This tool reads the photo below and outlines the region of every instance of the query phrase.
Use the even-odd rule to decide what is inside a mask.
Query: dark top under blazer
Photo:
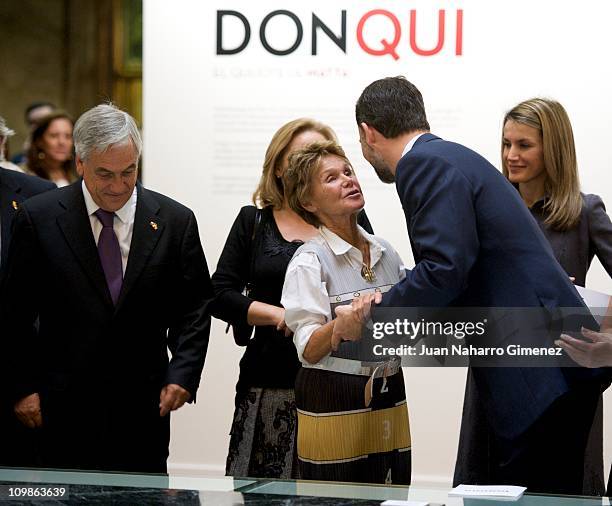
[[[99,453],[114,447],[106,456],[112,469],[163,472],[169,437],[167,420],[160,424],[159,397],[162,385],[173,383],[186,388],[194,398],[198,387],[207,349],[210,327],[208,308],[213,292],[194,214],[189,209],[165,196],[138,186],[138,196],[129,257],[119,300],[114,307],[106,283],[86,208],[80,180],[72,185],[37,196],[22,205],[14,220],[14,232],[0,302],[3,329],[0,344],[3,353],[9,353],[12,365],[10,387],[15,400],[35,392],[40,393],[44,424],[49,432],[82,431],[84,442],[74,435],[52,456],[58,460],[64,451],[79,455],[65,465],[80,464],[95,452],[78,448],[94,446]],[[136,455],[157,444],[156,464],[149,467],[146,456]],[[39,316],[39,336],[31,332],[32,323]],[[92,457],[91,465],[99,468],[105,465]],[[126,447],[139,441],[138,450]],[[169,362],[168,348],[173,356]],[[123,445],[116,447],[120,437]]]
[[[598,258],[606,271],[612,278],[612,222],[607,214],[603,201],[599,196],[591,194],[582,194],[583,203],[579,220],[576,226],[567,231],[557,231],[551,229],[543,223],[549,214],[544,210],[545,199],[540,199],[530,209],[533,216],[535,218],[551,246],[555,257],[568,275],[575,278],[575,284],[585,286],[587,272],[594,256]]]
[[[411,306],[418,307],[468,306],[475,307],[583,307],[582,301],[566,274],[555,260],[548,243],[514,188],[487,160],[464,146],[445,141],[427,132],[419,138],[412,149],[397,163],[396,186],[404,210],[413,253],[416,264],[412,271],[383,297],[382,306],[393,307]],[[544,368],[510,368],[506,369],[480,368],[474,370],[475,379],[483,391],[489,422],[498,435],[511,439],[523,433],[545,410],[557,398],[569,390],[574,382],[600,374],[600,370]]]
[[[55,184],[37,177],[27,175],[0,167],[0,225],[1,229],[0,254],[0,279],[5,264],[11,239],[11,230],[13,217],[16,211],[13,201],[18,206],[25,200],[33,196],[56,188]]]

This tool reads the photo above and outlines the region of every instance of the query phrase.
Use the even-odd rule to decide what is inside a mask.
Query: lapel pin
[[[13,206],[14,210],[18,210],[19,206],[20,205],[16,202],[18,201],[13,200],[12,203],[12,208]]]
[[[155,231],[159,230],[158,229],[158,224],[156,222],[152,221],[150,223],[151,228]]]

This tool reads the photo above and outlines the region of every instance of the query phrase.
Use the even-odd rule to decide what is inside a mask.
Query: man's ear
[[[363,121],[360,125],[364,137],[364,141],[370,146],[375,145],[382,135],[373,127],[364,122]]]
[[[75,159],[75,164],[78,175],[82,177],[83,176],[84,168],[82,159],[77,155]]]

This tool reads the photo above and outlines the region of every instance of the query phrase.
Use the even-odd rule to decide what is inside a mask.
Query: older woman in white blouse
[[[341,342],[342,326],[358,325],[368,314],[370,303],[380,301],[381,294],[405,276],[403,264],[396,251],[383,239],[369,234],[356,224],[357,213],[364,207],[364,200],[358,180],[342,149],[332,142],[313,144],[291,156],[284,180],[289,206],[308,222],[318,227],[318,234],[298,249],[288,267],[281,301],[285,309],[285,321],[294,333],[294,341],[303,367],[298,374],[295,387],[298,412],[298,458],[302,477],[307,479],[409,484],[411,471],[411,445],[403,376],[398,361],[381,362],[373,355],[371,343],[364,339],[353,342]]]

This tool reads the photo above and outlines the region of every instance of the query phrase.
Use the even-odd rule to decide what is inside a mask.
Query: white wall
[[[609,22],[612,17],[612,3],[595,1],[519,0],[504,4],[487,0],[386,2],[267,0],[256,1],[148,0],[144,4],[144,126],[146,163],[145,184],[192,207],[198,218],[202,240],[212,273],[233,219],[241,206],[247,204],[260,173],[264,152],[273,133],[282,123],[300,116],[312,116],[333,125],[356,168],[367,198],[367,209],[377,233],[391,241],[409,264],[413,264],[401,209],[393,187],[381,185],[359,152],[353,106],[363,87],[379,77],[404,74],[423,91],[433,133],[470,146],[499,167],[499,142],[502,114],[519,101],[536,95],[554,97],[566,106],[574,126],[583,190],[598,194],[612,206],[612,152],[609,148],[612,112]],[[197,405],[185,407],[174,416],[170,462],[173,469],[196,472],[223,472],[233,405],[233,394],[241,351],[224,332],[225,325],[215,321]],[[450,482],[456,452],[465,370],[413,369],[405,371],[413,438],[413,482]],[[357,43],[357,24],[365,13],[382,7],[397,17],[402,33],[396,50],[400,59],[366,54]],[[274,56],[263,50],[258,34],[262,17],[278,8],[293,11],[303,23],[304,40],[292,55]],[[251,42],[241,54],[216,56],[216,10],[238,10],[251,21]],[[319,37],[319,56],[310,55],[312,11],[339,34],[341,9],[347,10],[347,40],[346,55],[325,37]],[[417,43],[425,49],[436,46],[438,8],[447,10],[445,45],[439,53],[430,57],[413,54],[409,46],[410,8],[417,11]],[[369,19],[363,32],[365,43],[374,49],[382,47],[380,39],[393,40],[391,20],[375,15]],[[295,36],[295,27],[279,16],[269,23],[268,40],[276,48],[289,47]],[[612,281],[596,261],[588,276],[588,287],[612,294]],[[241,26],[232,19],[225,26],[225,48],[241,42]],[[456,10],[463,10],[463,55],[456,56]],[[607,431],[607,464],[612,456],[612,434]],[[608,420],[612,415],[608,398]]]

